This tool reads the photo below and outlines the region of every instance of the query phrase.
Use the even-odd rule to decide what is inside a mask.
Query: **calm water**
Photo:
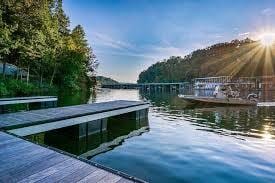
[[[148,120],[138,121],[119,118],[108,119],[108,131],[90,135],[83,140],[74,140],[64,137],[60,137],[60,132],[56,133],[52,133],[46,137],[42,134],[30,137],[42,143],[47,143],[72,153],[77,154],[104,165],[124,172],[150,182],[162,183],[175,182],[275,182],[275,108],[239,107],[195,108],[191,109],[186,107],[184,102],[178,98],[176,94],[169,94],[165,93],[159,94],[142,94],[137,90],[110,90],[106,89],[93,94],[88,103],[121,99],[134,100],[149,100],[151,103]],[[81,103],[86,100],[79,100],[75,99],[74,104]]]

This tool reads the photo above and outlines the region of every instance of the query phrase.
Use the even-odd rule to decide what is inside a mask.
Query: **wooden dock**
[[[257,105],[259,107],[274,107],[275,106],[275,102],[258,102]]]
[[[189,82],[173,82],[171,83],[125,83],[111,84],[107,84],[101,85],[102,88],[117,89],[140,89],[144,91],[167,91],[182,90],[189,87]]]
[[[136,111],[145,110],[149,108],[149,104],[145,102],[135,101],[129,101],[120,100],[108,102],[98,103],[80,105],[65,107],[52,108],[22,112],[12,113],[0,115],[0,129],[5,130],[20,136],[24,136],[51,130],[66,127],[84,123],[113,116],[119,115]]]
[[[0,182],[10,183],[17,182],[23,183],[36,182],[83,182],[104,183],[109,182],[116,183],[120,183],[143,182],[143,181],[118,172],[111,172],[112,170],[105,170],[88,163],[69,156],[27,141],[5,133],[6,132],[0,132]]]
[[[34,97],[23,97],[7,98],[0,98],[0,106],[7,105],[15,104],[32,103],[49,102],[55,102],[57,101],[57,97],[53,96],[36,96]]]
[[[100,120],[99,127],[102,131],[104,120],[105,118],[129,113],[129,117],[133,117],[133,113],[136,119],[147,117],[149,104],[145,102],[133,101],[121,101],[115,101],[80,105],[65,107],[53,108],[5,114],[0,115],[0,182],[59,182],[99,182],[103,183],[107,182],[118,183],[143,182],[144,181],[121,172],[90,161],[82,157],[78,157],[54,148],[35,144],[20,137],[28,135],[70,126],[75,127],[74,125],[84,126],[88,124],[97,124]]]

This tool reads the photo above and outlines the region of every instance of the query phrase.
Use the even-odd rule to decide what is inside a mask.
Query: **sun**
[[[275,40],[275,33],[265,33],[261,35],[260,38],[261,44],[266,47],[271,46],[274,44]]]

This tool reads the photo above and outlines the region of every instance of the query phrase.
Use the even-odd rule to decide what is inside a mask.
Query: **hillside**
[[[110,78],[102,76],[98,76],[96,77],[97,83],[98,84],[102,84],[100,85],[109,84],[116,84],[120,83]]]
[[[271,47],[265,47],[258,41],[254,41],[248,38],[244,40],[234,40],[229,43],[221,43],[202,49],[197,50],[186,56],[184,58],[175,56],[169,58],[152,65],[146,70],[140,73],[138,83],[161,82],[166,82],[189,81],[193,78],[200,77],[229,75],[238,77],[239,76],[249,76],[272,75],[275,70],[275,46]]]

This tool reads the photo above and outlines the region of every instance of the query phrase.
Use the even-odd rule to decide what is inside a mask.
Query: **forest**
[[[111,78],[106,77],[102,76],[96,76],[96,80],[97,84],[102,85],[115,84],[119,84],[119,82]]]
[[[230,42],[216,44],[203,49],[199,49],[184,57],[176,56],[171,56],[170,58],[157,62],[144,71],[139,74],[138,83],[163,82],[177,82],[190,81],[197,77],[226,76],[236,76],[234,77],[245,76],[249,77],[252,76],[273,75],[275,70],[275,47],[265,47],[258,41],[254,41],[248,38],[241,40],[233,40]]]
[[[62,88],[66,88],[75,91],[89,88],[93,83],[92,77],[97,66],[98,62],[92,48],[88,44],[83,27],[80,24],[70,30],[70,19],[65,13],[62,4],[62,0],[0,0],[0,62],[2,66],[0,80],[0,95],[30,95],[35,91],[48,90]],[[8,65],[13,65],[17,68],[15,73],[11,74],[8,71]]]

